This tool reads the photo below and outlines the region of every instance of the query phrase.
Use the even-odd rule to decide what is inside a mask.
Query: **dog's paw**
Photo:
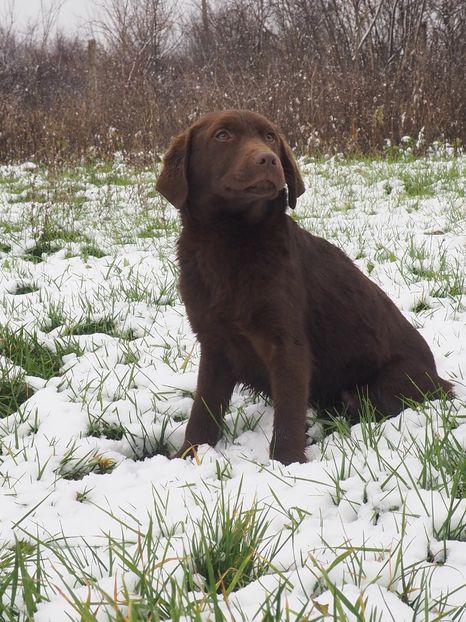
[[[280,448],[276,445],[273,449],[271,446],[270,455],[271,459],[278,461],[287,466],[293,463],[306,463],[307,461],[304,451],[299,449],[287,447]]]

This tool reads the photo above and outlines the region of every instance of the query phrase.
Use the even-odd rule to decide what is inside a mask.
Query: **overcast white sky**
[[[98,17],[98,6],[102,2],[94,0],[61,0],[62,6],[58,20],[58,28],[69,34],[80,33],[84,34],[89,32],[88,21]],[[28,22],[35,21],[40,17],[42,8],[47,12],[52,5],[57,5],[57,0],[0,0],[0,20],[4,20],[9,13],[8,9],[13,3],[16,20],[15,23],[20,30],[25,29]],[[196,0],[174,0],[179,5],[192,6],[196,4]]]
[[[81,29],[87,30],[85,23],[90,19],[95,16],[96,8],[96,4],[95,0],[63,0],[62,8],[58,20],[58,27],[68,33],[72,33]],[[15,18],[15,23],[20,30],[26,27],[28,22],[35,22],[40,18],[42,7],[47,13],[51,6],[57,4],[56,0],[12,0],[0,0],[1,11],[0,12],[0,19],[5,19],[9,6],[13,3]]]

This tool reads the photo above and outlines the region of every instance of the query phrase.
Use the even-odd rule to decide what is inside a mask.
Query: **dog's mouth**
[[[239,193],[244,195],[253,196],[269,196],[273,195],[278,192],[278,188],[275,183],[268,179],[257,181],[253,184],[242,188],[238,188],[226,187],[227,192],[232,193]]]
[[[256,183],[245,188],[244,191],[249,194],[268,194],[276,191],[276,186],[272,181],[268,180],[263,180]]]

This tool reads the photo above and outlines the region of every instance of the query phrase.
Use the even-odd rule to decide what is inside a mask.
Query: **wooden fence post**
[[[94,115],[96,111],[97,95],[97,76],[96,53],[96,40],[91,38],[88,42],[88,49],[87,47],[88,55],[88,101],[91,114]]]

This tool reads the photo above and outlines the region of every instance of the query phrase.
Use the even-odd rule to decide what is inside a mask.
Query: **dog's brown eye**
[[[225,130],[219,130],[215,133],[214,137],[218,140],[221,141],[225,141],[230,139],[231,136],[229,132]]]
[[[274,133],[272,132],[267,132],[265,137],[267,141],[268,142],[272,143],[276,142],[276,138]]]

